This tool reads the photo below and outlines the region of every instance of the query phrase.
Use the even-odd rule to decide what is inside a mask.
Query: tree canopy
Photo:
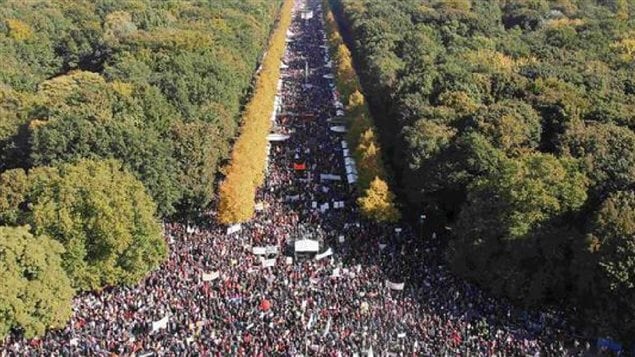
[[[2,225],[17,225],[30,224],[35,235],[47,235],[61,243],[65,249],[62,263],[74,287],[80,290],[97,289],[107,285],[134,283],[159,264],[166,257],[166,246],[161,234],[161,228],[155,216],[155,205],[147,194],[142,184],[131,175],[123,171],[120,164],[115,161],[98,162],[82,161],[74,165],[64,164],[54,168],[44,167],[32,169],[27,175],[22,169],[11,170],[0,175],[0,206],[2,213]]]
[[[4,336],[12,329],[22,331],[27,338],[31,338],[43,334],[48,327],[62,327],[71,316],[71,300],[74,293],[69,280],[61,266],[62,260],[60,256],[64,251],[61,244],[45,236],[33,236],[29,231],[29,226],[15,227],[0,226],[0,294],[0,337]]]
[[[0,146],[3,150],[2,169],[55,165],[82,159],[117,159],[145,185],[156,202],[161,215],[172,215],[179,207],[183,212],[203,210],[212,200],[217,180],[218,168],[229,155],[229,145],[236,133],[242,107],[251,90],[251,82],[282,1],[251,0],[244,2],[169,3],[138,0],[119,3],[81,0],[73,2],[55,1],[46,3],[11,1],[0,4],[0,50],[4,63],[0,70],[1,97],[0,116],[4,119],[0,131]],[[195,135],[206,135],[206,144],[185,149],[196,142]]]
[[[632,299],[633,277],[622,254],[630,253],[628,228],[619,234],[614,231],[628,215],[628,193],[633,189],[635,109],[635,41],[635,4],[628,1],[546,1],[328,0],[352,52],[352,65],[360,73],[359,81],[374,120],[374,129],[385,163],[394,175],[394,191],[415,220],[423,209],[430,216],[441,218],[437,225],[454,227],[448,256],[454,271],[501,295],[525,304],[572,303],[594,324],[587,327],[597,333],[624,337],[629,341],[635,334],[632,324],[633,305],[615,298],[616,291]],[[614,249],[605,244],[607,255],[589,252],[589,241],[602,242],[613,235]],[[606,284],[589,283],[599,279]]]

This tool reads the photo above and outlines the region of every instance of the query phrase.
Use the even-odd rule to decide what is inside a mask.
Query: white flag
[[[324,253],[318,254],[315,257],[316,260],[320,260],[327,257],[332,255],[333,253],[332,249],[330,248],[328,248]]]
[[[169,316],[166,315],[165,317],[160,320],[156,321],[152,323],[152,330],[153,332],[167,327]]]

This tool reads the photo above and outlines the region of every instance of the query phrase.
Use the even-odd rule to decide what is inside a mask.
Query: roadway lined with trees
[[[454,271],[495,293],[532,306],[550,303],[572,304],[591,334],[608,335],[630,342],[635,334],[635,209],[633,202],[635,183],[635,46],[635,5],[623,0],[599,1],[560,1],[330,0],[353,51],[361,82],[378,126],[385,158],[395,173],[399,195],[414,212],[425,212],[446,221],[453,229],[447,253]]]

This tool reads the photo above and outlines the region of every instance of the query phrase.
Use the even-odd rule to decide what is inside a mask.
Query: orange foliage
[[[354,151],[359,176],[357,185],[362,194],[358,200],[358,204],[363,214],[373,220],[394,222],[400,218],[400,213],[396,207],[395,196],[390,190],[386,182],[388,176],[381,155],[381,150],[378,139],[375,134],[375,128],[354,67],[351,53],[340,35],[338,26],[328,5],[328,1],[323,1],[323,8],[328,9],[325,13],[325,20],[335,68],[336,84],[342,98],[342,102],[347,104],[346,108],[349,121],[349,131],[347,137],[348,144]]]
[[[279,64],[284,53],[286,32],[291,22],[293,0],[285,0],[281,9],[279,21],[270,41],[268,50],[262,64],[262,69],[257,79],[253,96],[250,102],[246,105],[243,116],[241,131],[234,145],[231,157],[231,163],[226,169],[226,176],[219,189],[219,220],[225,224],[248,221],[254,213],[256,188],[263,183],[266,159],[267,135],[270,129],[270,116],[274,108],[274,99],[276,94],[277,82],[280,76]]]

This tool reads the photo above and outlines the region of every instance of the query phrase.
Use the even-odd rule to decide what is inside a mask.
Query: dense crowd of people
[[[171,355],[314,355],[335,356],[364,355],[583,355],[589,345],[575,339],[575,333],[556,312],[527,312],[492,298],[448,273],[440,257],[436,238],[423,239],[409,226],[381,225],[362,220],[355,206],[353,185],[346,178],[342,133],[331,130],[340,105],[333,82],[320,1],[297,1],[286,52],[273,133],[289,135],[271,143],[266,183],[258,193],[257,216],[248,223],[227,228],[214,223],[213,212],[196,222],[164,224],[171,252],[166,263],[137,285],[84,294],[75,299],[73,319],[65,329],[48,332],[44,338],[27,341],[13,334],[4,342],[2,355]],[[294,242],[303,238],[321,242],[318,257],[294,255]],[[255,251],[254,247],[268,247],[265,254]]]

